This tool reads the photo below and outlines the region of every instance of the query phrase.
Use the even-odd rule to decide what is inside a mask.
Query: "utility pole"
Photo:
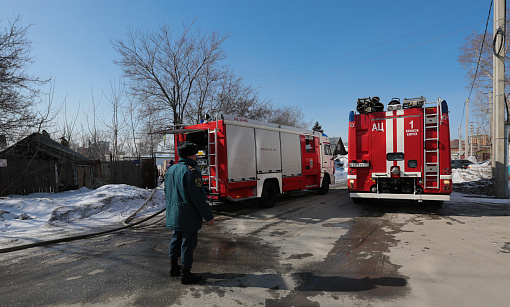
[[[506,137],[506,132],[507,128],[505,124],[505,64],[504,60],[505,52],[505,48],[504,44],[506,35],[505,22],[506,0],[494,0],[494,35],[493,39],[494,43],[493,50],[493,90],[494,126],[494,136],[493,143],[495,168],[494,169],[494,185],[495,197],[501,199],[508,198],[508,165],[507,161],[508,151],[508,143]]]
[[[465,139],[466,137],[465,146],[465,159],[468,159],[469,157],[468,153],[469,143],[469,98],[467,98],[466,101],[466,119],[465,128],[466,134]]]
[[[493,98],[493,94],[492,90],[489,94],[490,115],[490,151],[491,169],[492,173],[491,174],[493,178],[494,176],[494,170],[495,166],[493,141],[494,139],[494,111]]]
[[[461,159],[462,151],[462,144],[461,129],[461,125],[459,125],[459,154],[458,159]]]
[[[471,121],[470,125],[471,123],[470,132],[470,156],[473,156],[473,124]]]

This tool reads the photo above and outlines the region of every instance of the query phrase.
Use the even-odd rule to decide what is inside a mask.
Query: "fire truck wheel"
[[[324,195],[328,193],[330,185],[329,178],[325,177],[324,178],[322,184],[322,186],[318,189],[317,193],[320,195]]]
[[[258,206],[261,208],[270,208],[274,206],[276,202],[278,194],[278,187],[272,182],[266,182],[264,184],[261,197],[258,200]]]

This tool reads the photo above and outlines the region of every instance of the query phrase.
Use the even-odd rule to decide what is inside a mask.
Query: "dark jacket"
[[[209,204],[206,200],[206,192],[203,186],[201,172],[195,169],[197,162],[189,158],[181,157],[178,163],[169,168],[165,175],[164,187],[166,198],[166,223],[168,228],[174,230],[184,232],[192,232],[197,231],[202,227],[203,219],[207,221],[213,219],[213,214]]]

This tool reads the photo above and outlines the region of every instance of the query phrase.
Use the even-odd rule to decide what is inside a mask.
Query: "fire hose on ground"
[[[143,219],[133,223],[129,224],[128,222],[132,220],[150,201],[157,190],[157,187],[154,190],[144,203],[138,210],[123,221],[124,226],[108,230],[97,232],[61,238],[33,243],[16,246],[5,248],[0,249],[0,254],[23,250],[36,247],[45,246],[66,242],[68,242],[90,238],[100,236],[111,233],[126,229],[140,224],[153,218],[157,216],[166,210],[166,207],[149,216]]]

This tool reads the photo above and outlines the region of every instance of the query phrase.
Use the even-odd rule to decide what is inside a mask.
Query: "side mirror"
[[[335,147],[333,154],[336,155],[347,155],[348,152],[347,151],[345,148],[345,147],[341,138],[339,138],[338,142]]]

